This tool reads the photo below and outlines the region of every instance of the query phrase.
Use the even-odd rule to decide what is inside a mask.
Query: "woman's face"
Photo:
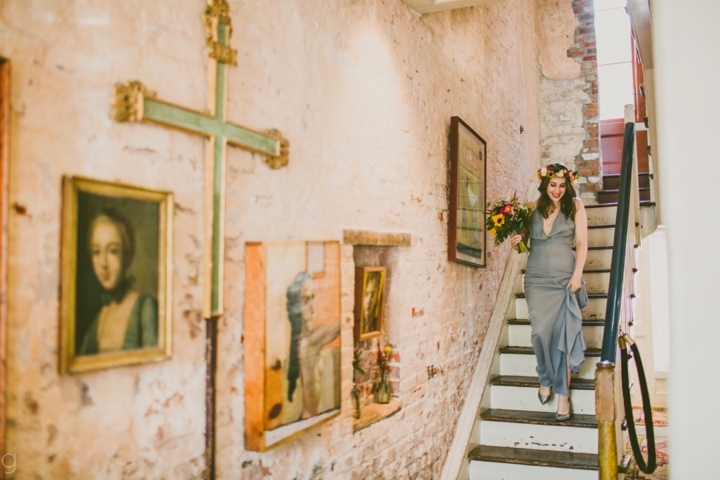
[[[559,203],[560,199],[565,195],[566,189],[566,178],[551,178],[548,183],[547,192],[550,198],[555,204]]]
[[[93,270],[101,285],[105,290],[110,291],[117,287],[123,276],[122,241],[120,233],[116,225],[109,221],[101,221],[95,225],[91,237],[91,251]]]

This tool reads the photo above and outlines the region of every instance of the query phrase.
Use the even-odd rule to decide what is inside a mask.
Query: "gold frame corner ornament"
[[[124,83],[116,83],[114,87],[114,92],[115,100],[113,104],[113,118],[119,122],[138,122],[143,120],[144,114],[144,98],[154,98],[157,92],[149,91],[140,81],[131,81]]]
[[[287,165],[289,161],[289,141],[285,139],[280,131],[276,129],[265,130],[264,134],[278,141],[278,155],[263,155],[263,161],[272,169],[279,169]]]

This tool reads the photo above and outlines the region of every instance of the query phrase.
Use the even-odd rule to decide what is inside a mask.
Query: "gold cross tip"
[[[206,30],[206,40],[207,44],[210,49],[209,56],[216,60],[233,66],[237,65],[236,58],[237,54],[237,50],[231,48],[229,44],[232,33],[232,23],[229,14],[229,3],[225,0],[213,0],[206,8],[203,17]],[[219,25],[224,25],[226,30],[226,34],[222,40],[220,37]]]

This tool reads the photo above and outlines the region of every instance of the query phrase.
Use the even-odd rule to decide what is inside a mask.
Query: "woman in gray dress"
[[[571,372],[577,372],[584,359],[585,344],[582,334],[582,318],[576,292],[583,287],[582,273],[587,255],[587,217],[583,203],[577,197],[571,182],[576,176],[563,165],[555,163],[541,168],[538,173],[541,183],[539,188],[540,196],[529,223],[530,252],[526,269],[524,287],[532,330],[531,340],[537,360],[537,370],[540,386],[538,396],[542,405],[548,402],[553,392],[558,396],[556,420],[565,421],[570,417],[569,388]],[[510,242],[515,246],[524,237],[520,235],[513,235]],[[576,255],[572,248],[573,238],[576,243]]]

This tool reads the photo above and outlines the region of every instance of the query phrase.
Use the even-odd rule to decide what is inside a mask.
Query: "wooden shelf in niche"
[[[361,408],[361,415],[359,419],[353,419],[353,432],[356,432],[393,415],[400,411],[402,407],[401,401],[392,401],[386,404],[373,403]]]
[[[343,230],[343,244],[383,247],[409,247],[412,243],[412,235],[408,233],[389,233],[355,230]]]

